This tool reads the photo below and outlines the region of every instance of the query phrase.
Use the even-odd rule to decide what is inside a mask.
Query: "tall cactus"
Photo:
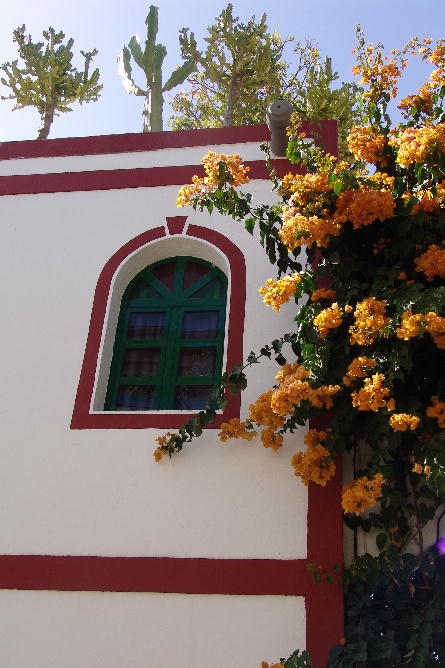
[[[139,36],[133,36],[129,41],[128,46],[124,46],[118,58],[119,71],[124,86],[129,93],[144,97],[143,122],[143,132],[162,131],[163,93],[172,89],[183,82],[195,68],[195,63],[191,60],[187,60],[173,72],[167,82],[163,86],[162,79],[162,64],[167,53],[166,46],[155,43],[158,30],[158,10],[156,6],[150,5],[149,12],[146,18],[147,34],[144,51],[142,51]],[[143,70],[146,81],[146,89],[139,87],[135,82],[132,75],[131,58]]]

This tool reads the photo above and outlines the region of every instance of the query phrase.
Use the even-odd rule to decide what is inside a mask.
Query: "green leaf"
[[[378,533],[376,537],[376,545],[381,552],[384,548],[387,542],[387,535],[384,533]]]

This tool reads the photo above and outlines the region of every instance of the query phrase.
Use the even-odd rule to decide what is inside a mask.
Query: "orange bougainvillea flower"
[[[352,360],[348,367],[346,374],[343,379],[343,383],[346,385],[350,385],[352,381],[358,378],[366,378],[369,372],[368,370],[376,366],[377,363],[375,359],[364,356],[360,356]]]
[[[284,205],[282,208],[282,226],[278,233],[284,245],[291,251],[295,250],[299,246],[306,245],[311,246],[315,244],[318,247],[327,247],[330,241],[330,237],[339,236],[341,229],[341,225],[337,222],[327,217],[315,215],[303,215],[298,208],[290,205]]]
[[[297,287],[301,280],[300,274],[295,273],[289,276],[285,276],[278,280],[268,279],[265,285],[258,290],[259,294],[263,295],[263,300],[266,305],[270,305],[275,311],[280,311],[281,305],[288,302],[295,294]]]
[[[284,418],[272,410],[271,401],[274,391],[275,390],[269,390],[269,391],[260,395],[254,404],[249,405],[249,418],[258,425],[269,427],[276,429],[281,427],[284,423]]]
[[[419,334],[420,330],[420,326],[425,316],[422,314],[414,314],[410,311],[404,311],[402,314],[402,320],[400,328],[396,328],[396,334],[397,338],[404,340],[408,340],[415,337]]]
[[[177,208],[192,205],[195,198],[208,194],[216,190],[219,185],[220,173],[220,165],[224,164],[226,171],[226,183],[232,187],[236,187],[249,182],[248,172],[250,168],[245,166],[242,162],[239,154],[230,155],[218,154],[211,151],[201,159],[207,176],[203,178],[197,176],[193,176],[191,185],[182,186],[179,191],[176,203]]]
[[[247,430],[247,421],[242,422],[237,418],[232,418],[229,422],[221,424],[221,431],[219,435],[220,440],[224,442],[231,438],[240,438],[251,441],[256,435],[256,432],[252,430]]]
[[[384,135],[377,132],[371,125],[353,127],[347,138],[348,147],[352,154],[359,160],[363,160],[367,163],[374,164],[385,164],[385,160],[383,154],[384,149],[387,143],[387,139]]]
[[[378,472],[373,479],[362,477],[348,484],[343,487],[342,502],[342,507],[345,513],[350,513],[358,515],[362,513],[369,507],[373,506],[382,495],[382,487],[384,483],[383,476]]]
[[[363,387],[356,392],[351,393],[352,401],[352,405],[360,411],[371,411],[375,412],[382,408],[387,408],[394,411],[394,400],[390,398],[390,389],[383,386],[385,379],[384,374],[375,374],[370,378],[365,378]]]
[[[314,319],[313,324],[317,329],[321,338],[326,338],[330,330],[337,328],[342,324],[342,319],[343,313],[337,302],[334,302],[331,306],[321,311]]]
[[[292,458],[291,463],[294,469],[295,475],[301,478],[302,482],[306,485],[313,482],[322,486],[326,486],[327,482],[335,475],[336,467],[328,450],[322,444],[309,446],[305,453],[296,453]]]
[[[364,187],[358,190],[345,190],[338,198],[336,204],[336,211],[334,215],[334,220],[338,223],[342,224],[349,220],[355,229],[374,223],[376,220],[383,221],[393,216],[395,208],[395,201],[392,194],[389,190]]]
[[[432,396],[431,399],[433,405],[427,408],[427,416],[438,419],[438,424],[441,429],[445,428],[445,402],[440,401],[438,396]]]
[[[389,422],[394,431],[400,431],[415,430],[420,422],[420,418],[416,416],[404,413],[400,413],[391,415]]]
[[[430,312],[425,315],[425,329],[432,337],[434,342],[439,349],[445,349],[445,317],[439,316],[434,312]]]
[[[417,272],[423,272],[426,276],[428,281],[432,281],[435,277],[444,278],[445,280],[445,249],[437,244],[431,244],[427,251],[414,260]]]
[[[374,297],[369,297],[357,303],[354,313],[355,321],[353,325],[349,328],[350,336],[350,341],[352,344],[365,345],[369,345],[380,335],[381,331],[388,325],[390,318],[385,315],[387,303],[385,300],[378,300]]]
[[[336,295],[335,290],[328,289],[324,288],[320,288],[316,290],[311,294],[311,301],[317,301],[325,299],[332,301],[335,297]]]
[[[397,133],[393,132],[389,140],[389,144],[398,148],[396,162],[406,169],[414,163],[425,163],[431,158],[433,151],[437,150],[442,153],[445,152],[445,123],[440,123],[436,125],[430,124],[420,127],[409,127]]]
[[[261,440],[264,447],[273,449],[276,452],[282,447],[284,438],[282,434],[276,432],[271,426],[261,432]]]

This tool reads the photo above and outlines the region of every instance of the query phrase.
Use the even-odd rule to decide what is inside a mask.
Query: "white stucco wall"
[[[0,554],[28,554],[298,559],[306,557],[306,524],[307,490],[293,475],[289,458],[302,447],[304,431],[289,436],[278,455],[255,442],[235,441],[222,445],[213,429],[173,459],[156,464],[152,456],[156,437],[166,429],[69,430],[97,280],[106,261],[125,243],[150,228],[164,225],[166,216],[188,215],[188,224],[207,226],[228,236],[244,253],[247,266],[247,297],[244,347],[245,355],[276,337],[276,332],[292,327],[293,307],[287,306],[279,315],[266,308],[256,290],[274,272],[257,241],[230,219],[175,208],[176,186],[99,191],[9,196],[0,197],[3,244],[0,278],[2,289],[2,343],[0,509]],[[305,644],[304,599],[296,597],[2,591],[0,595],[2,626],[0,665],[15,668],[77,668],[166,667],[171,665],[252,668],[262,659],[272,661]],[[153,153],[5,161],[3,174],[143,167],[153,165]],[[272,385],[277,366],[272,362],[250,369],[248,390],[242,396],[242,415],[246,415],[250,403]],[[195,164],[206,149],[182,149],[159,159],[158,164]],[[214,148],[258,159],[256,145]],[[256,181],[248,185],[261,201],[272,200],[266,182]]]
[[[143,668],[169,668],[178,666],[190,668],[258,668],[262,659],[272,661],[279,656],[288,655],[298,646],[304,646],[304,600],[296,597],[153,594],[134,594],[94,592],[22,592],[2,591],[0,595],[0,614],[2,621],[2,639],[0,645],[0,663],[6,668]]]
[[[3,291],[3,338],[2,457],[0,518],[3,528],[0,539],[2,553],[26,553],[298,558],[305,557],[306,488],[296,480],[288,463],[292,454],[301,444],[302,435],[289,436],[286,447],[277,454],[251,442],[220,444],[213,430],[176,458],[156,465],[151,456],[155,437],[166,430],[94,430],[70,431],[69,426],[82,361],[96,281],[105,262],[127,241],[151,227],[164,224],[166,215],[189,213],[188,222],[208,226],[225,233],[245,253],[247,266],[247,293],[245,339],[245,353],[276,337],[277,324],[286,325],[292,312],[291,306],[279,314],[267,310],[256,290],[272,272],[255,239],[228,218],[175,209],[176,186],[93,192],[61,193],[3,197],[0,201],[5,242],[1,266]],[[250,375],[252,382],[243,398],[243,413],[260,392],[272,385],[276,364],[253,367]],[[263,181],[250,184],[262,193]],[[258,313],[265,316],[258,327]],[[180,513],[174,499],[180,501]]]

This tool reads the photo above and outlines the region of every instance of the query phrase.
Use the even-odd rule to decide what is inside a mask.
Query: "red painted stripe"
[[[188,165],[184,166],[175,166],[144,168],[54,173],[0,176],[0,196],[63,192],[70,192],[104,190],[147,187],[156,187],[172,185],[178,186],[191,183],[194,175],[204,176],[204,171],[202,165]],[[244,164],[250,167],[250,178],[255,179],[268,179],[269,175],[264,161],[248,161]],[[288,160],[273,160],[272,164],[280,177],[291,169]]]
[[[222,559],[135,557],[58,556],[36,555],[0,555],[0,589],[75,591],[105,591],[251,595],[305,595],[308,585],[306,565],[304,560]]]
[[[336,459],[336,474],[325,487],[310,483],[308,490],[308,551],[307,562],[321,568],[320,572],[323,581],[319,583],[315,582],[311,575],[306,604],[307,625],[306,630],[306,642],[311,654],[315,668],[325,668],[327,661],[330,647],[336,644],[344,634],[343,613],[343,582],[342,578],[343,558],[343,522],[340,502],[342,473],[341,456]],[[326,582],[327,574],[333,576],[333,583]]]
[[[229,144],[266,141],[270,139],[270,132],[266,125],[252,125],[198,130],[168,131],[149,133],[135,133],[41,140],[34,140],[15,142],[4,142],[0,144],[0,159],[32,158],[121,153],[140,151],[149,151],[172,148],[182,148],[199,146],[210,147],[220,144]]]
[[[216,147],[222,144],[230,144],[267,141],[270,139],[270,132],[266,125],[216,128],[210,129],[152,133],[136,133],[42,140],[34,140],[15,142],[4,142],[0,144],[0,160],[23,158],[58,157],[65,156],[121,153],[140,151],[150,151],[168,148],[182,148],[199,146],[208,147]],[[325,120],[313,124],[303,121],[303,129],[310,133],[311,127],[315,127],[317,133],[322,136],[326,151],[336,155],[336,121]]]

